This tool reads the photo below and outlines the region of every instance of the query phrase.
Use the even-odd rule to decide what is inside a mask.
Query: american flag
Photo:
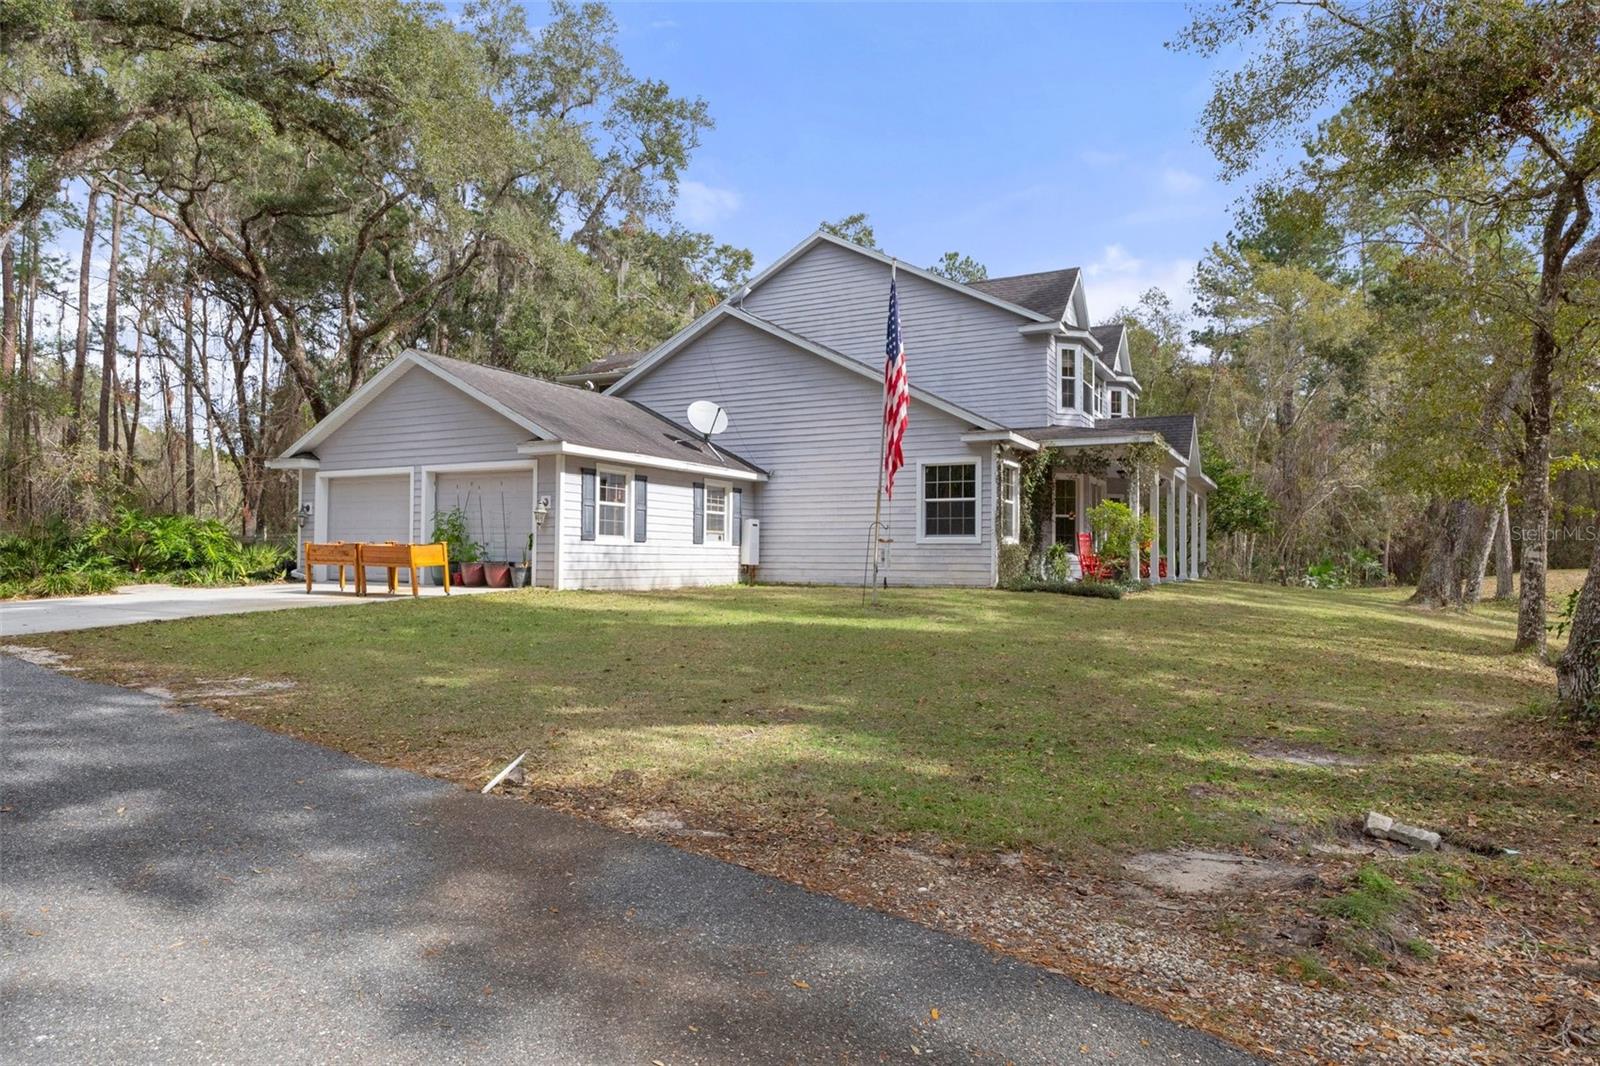
[[[887,495],[892,498],[895,474],[904,464],[902,442],[908,425],[910,396],[906,354],[901,330],[897,294],[895,282],[891,279],[886,345],[884,424],[885,438],[884,463]]]

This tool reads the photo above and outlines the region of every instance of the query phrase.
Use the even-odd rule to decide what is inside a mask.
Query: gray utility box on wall
[[[746,566],[754,566],[759,565],[760,520],[756,518],[746,518],[743,522],[740,549],[740,564]]]

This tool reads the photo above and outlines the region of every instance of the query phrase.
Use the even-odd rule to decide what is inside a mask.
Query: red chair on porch
[[[1078,552],[1083,575],[1085,579],[1101,580],[1106,576],[1104,563],[1094,551],[1091,534],[1086,532],[1078,533]]]

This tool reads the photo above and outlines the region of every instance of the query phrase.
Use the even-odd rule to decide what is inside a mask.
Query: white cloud
[[[1192,302],[1191,280],[1196,261],[1185,258],[1148,260],[1132,255],[1120,243],[1105,246],[1099,258],[1084,268],[1085,290],[1092,320],[1103,321],[1122,308],[1134,306],[1146,290],[1157,287],[1167,293],[1178,310],[1187,312]]]
[[[1164,191],[1174,195],[1185,195],[1198,191],[1204,184],[1204,179],[1193,173],[1176,167],[1168,167],[1163,170],[1161,177],[1161,185]]]
[[[741,205],[741,197],[735,190],[713,187],[700,182],[690,180],[679,183],[677,211],[685,222],[694,227],[708,227],[735,213]]]

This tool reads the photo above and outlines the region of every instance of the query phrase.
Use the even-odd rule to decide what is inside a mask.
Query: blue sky
[[[683,182],[680,213],[685,223],[754,250],[759,265],[771,261],[826,219],[866,210],[885,250],[924,267],[950,249],[972,255],[997,275],[1068,266],[1085,267],[1092,315],[1103,318],[1153,284],[1167,289],[1188,309],[1187,276],[1210,242],[1224,235],[1241,188],[1224,186],[1194,127],[1210,90],[1212,62],[1164,47],[1186,22],[1182,4],[892,4],[618,3],[614,8],[625,58],[636,74],[663,79],[677,92],[705,97],[716,121]],[[542,20],[542,5],[533,5],[530,20]]]

